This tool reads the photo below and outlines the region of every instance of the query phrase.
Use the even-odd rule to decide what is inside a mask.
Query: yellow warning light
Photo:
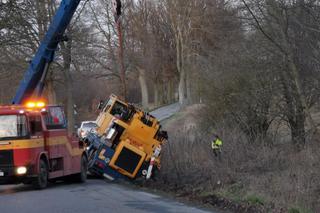
[[[36,107],[42,108],[40,107],[45,107],[45,103],[43,102],[38,102],[36,103]]]
[[[27,108],[40,108],[45,107],[45,103],[43,102],[27,102],[26,105]]]
[[[36,105],[36,103],[34,102],[28,102],[26,105],[26,107],[30,108],[34,108]]]

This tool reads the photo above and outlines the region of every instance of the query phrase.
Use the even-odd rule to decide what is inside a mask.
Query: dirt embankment
[[[205,204],[215,206],[235,212],[280,212],[303,213],[320,212],[320,157],[319,153],[320,149],[316,144],[311,144],[302,151],[298,151],[290,144],[272,145],[254,144],[247,142],[246,138],[237,129],[224,128],[213,130],[203,128],[198,122],[202,106],[197,105],[189,107],[166,121],[163,125],[169,132],[170,142],[166,145],[162,158],[162,167],[161,172],[156,182],[151,183],[153,187],[173,193],[177,196]],[[210,148],[212,132],[218,132],[224,143],[221,159],[215,157]]]

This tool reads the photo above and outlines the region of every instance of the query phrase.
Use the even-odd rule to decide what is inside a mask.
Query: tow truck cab
[[[45,188],[47,184],[47,180],[75,174],[84,181],[84,169],[86,173],[86,156],[83,148],[77,137],[73,136],[69,136],[66,127],[66,121],[63,109],[59,106],[45,106],[41,103],[30,103],[25,106],[18,105],[10,106],[0,106],[0,184],[17,183],[34,183],[39,188]]]

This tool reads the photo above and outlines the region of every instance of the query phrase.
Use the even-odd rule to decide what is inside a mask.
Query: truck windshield
[[[110,98],[106,103],[104,108],[104,112],[106,112],[111,106],[113,102],[112,98],[111,100]]]
[[[23,115],[0,115],[0,140],[17,139],[25,138],[28,136],[28,132],[26,122],[26,117]]]
[[[88,123],[83,123],[82,129],[83,128],[89,129],[96,128],[98,127],[96,123],[92,122],[86,122]]]

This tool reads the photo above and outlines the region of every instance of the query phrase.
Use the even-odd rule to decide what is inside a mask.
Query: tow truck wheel
[[[78,173],[76,178],[77,180],[77,181],[82,183],[86,182],[87,178],[88,162],[88,161],[85,155],[83,155],[81,159],[81,172],[79,174]]]
[[[33,183],[34,187],[37,189],[43,189],[47,187],[48,181],[48,168],[46,162],[42,159],[40,159],[39,166],[39,172],[38,176],[34,182]]]

